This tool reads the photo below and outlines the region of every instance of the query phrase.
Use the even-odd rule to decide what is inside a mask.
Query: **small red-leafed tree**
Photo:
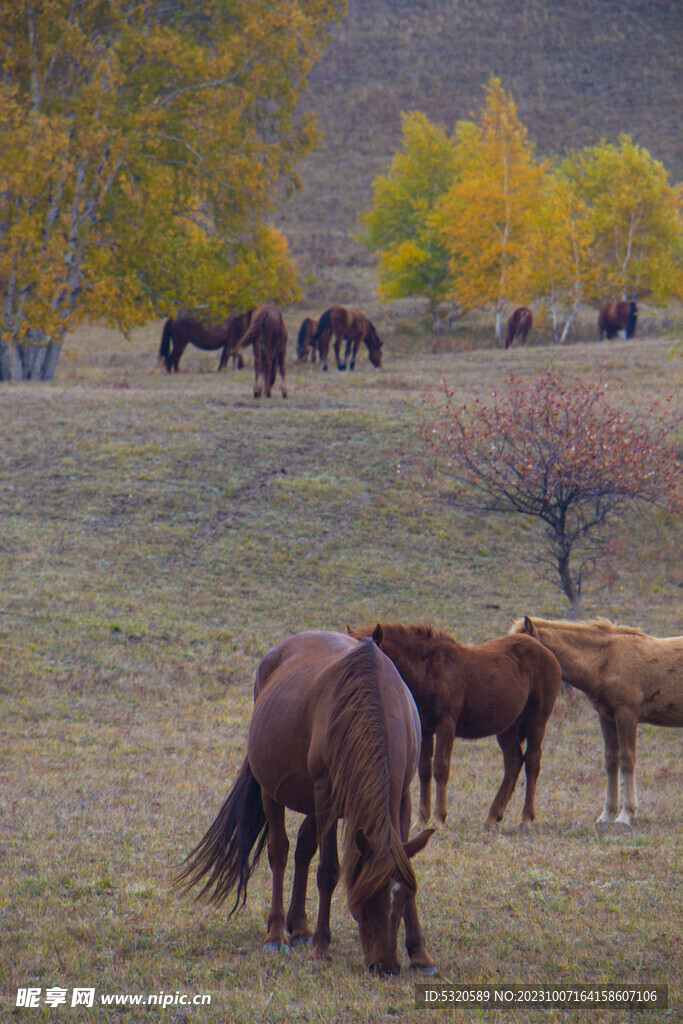
[[[625,391],[612,395],[606,384],[571,381],[551,369],[528,381],[511,373],[501,388],[485,398],[476,398],[469,406],[457,403],[454,392],[443,384],[443,399],[432,396],[427,401],[436,407],[431,425],[424,429],[424,439],[436,455],[441,492],[449,502],[476,512],[516,513],[534,518],[545,525],[546,548],[541,561],[552,566],[554,576],[569,602],[569,617],[576,615],[580,604],[582,577],[587,564],[595,560],[607,527],[628,511],[653,506],[676,512],[682,509],[681,481],[683,473],[673,439],[681,418],[666,401],[641,409]]]

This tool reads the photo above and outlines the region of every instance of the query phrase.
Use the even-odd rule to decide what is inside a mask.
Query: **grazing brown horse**
[[[353,370],[358,349],[361,342],[365,343],[368,349],[370,361],[374,367],[381,367],[382,357],[382,343],[374,326],[361,311],[340,306],[332,306],[320,316],[313,338],[314,344],[318,346],[323,371],[327,371],[327,361],[331,336],[334,334],[334,351],[338,370],[345,370],[350,356],[349,370]],[[340,362],[340,349],[342,340],[346,341],[344,361]]]
[[[242,340],[250,325],[254,310],[253,308],[244,312],[232,314],[226,322],[226,329],[228,340],[220,359],[218,370],[222,370],[227,364],[228,358],[232,356],[236,368],[241,368],[243,363],[240,351],[243,346]]]
[[[179,361],[187,345],[191,344],[204,351],[222,350],[218,368],[219,372],[226,365],[229,355],[237,351],[241,337],[247,329],[253,310],[240,314],[235,314],[228,319],[224,325],[208,326],[193,318],[188,317],[168,318],[163,327],[158,359],[164,362],[167,372],[178,371]]]
[[[315,364],[317,352],[317,346],[313,342],[313,338],[318,322],[317,318],[306,317],[302,322],[298,333],[297,344],[297,362],[307,362],[309,350],[311,354],[311,362]]]
[[[533,325],[533,318],[532,311],[527,307],[521,307],[514,310],[508,321],[505,343],[505,348],[509,349],[517,337],[521,346],[525,346],[528,335]]]
[[[434,821],[442,825],[447,815],[447,787],[454,737],[477,739],[495,734],[503,754],[504,778],[489,810],[485,825],[489,827],[502,821],[523,763],[526,771],[526,795],[522,815],[522,826],[528,826],[535,818],[535,791],[540,768],[542,743],[546,726],[561,685],[561,671],[556,659],[537,642],[517,642],[523,638],[504,636],[475,647],[463,646],[445,632],[438,632],[428,625],[381,624],[377,642],[392,661],[414,696],[420,714],[422,739],[419,767],[421,815],[425,822],[429,820],[431,805],[432,755],[436,794]],[[368,636],[371,627],[349,631],[356,637]],[[526,738],[526,752],[521,751]]]
[[[288,335],[282,314],[276,306],[271,304],[263,304],[253,311],[249,328],[240,340],[240,346],[244,348],[251,344],[253,349],[255,379],[253,393],[255,398],[260,398],[263,392],[270,399],[278,369],[280,373],[282,398],[287,398],[285,357]]]
[[[235,910],[246,902],[248,882],[266,843],[272,875],[272,899],[265,945],[268,950],[282,950],[287,930],[294,945],[312,940],[305,908],[308,873],[316,848],[320,847],[318,920],[312,941],[316,956],[329,959],[331,898],[340,875],[337,847],[337,819],[345,819],[342,873],[350,909],[357,922],[366,965],[372,972],[398,974],[397,933],[403,917],[411,965],[432,974],[435,967],[425,948],[415,903],[417,884],[409,858],[423,848],[432,833],[429,829],[408,842],[411,812],[409,787],[417,765],[419,746],[419,717],[412,697],[391,662],[374,644],[328,631],[309,631],[290,637],[271,650],[259,664],[255,685],[255,703],[247,741],[247,755],[237,778],[213,824],[189,855],[178,878],[188,888],[206,878],[200,896],[213,889],[212,902],[221,903],[236,889]],[[289,844],[285,828],[285,808],[304,814],[297,841],[292,899],[286,919],[284,914],[283,887]]]
[[[527,618],[515,620],[512,629],[515,633],[526,633],[536,638],[554,654],[560,663],[564,680],[588,695],[598,713],[604,742],[607,785],[605,806],[597,822],[606,823],[613,820],[621,824],[632,825],[637,813],[637,799],[635,777],[637,722],[674,727],[683,727],[683,637],[658,638],[647,635],[638,629],[615,625],[603,618],[584,623]]]
[[[620,331],[624,331],[627,339],[634,337],[637,325],[638,309],[636,301],[621,301],[607,304],[600,311],[598,319],[599,340],[602,341],[604,334],[610,340],[614,339]]]

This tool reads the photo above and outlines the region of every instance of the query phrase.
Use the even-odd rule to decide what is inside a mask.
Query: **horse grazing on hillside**
[[[307,362],[308,359],[309,349],[311,354],[311,362],[315,364],[317,352],[317,346],[313,342],[313,338],[318,322],[317,318],[306,317],[302,322],[299,329],[297,341],[297,362]]]
[[[232,356],[235,367],[241,369],[244,364],[240,352],[243,346],[242,340],[250,325],[254,310],[253,308],[244,312],[232,314],[226,322],[227,342],[220,359],[218,370],[222,370],[227,364],[228,358]]]
[[[526,616],[513,624],[512,631],[535,637],[555,655],[561,665],[563,680],[587,694],[598,713],[604,742],[607,789],[604,808],[597,821],[632,825],[638,813],[635,775],[637,722],[674,727],[683,727],[683,637],[658,638],[650,636],[638,629],[615,625],[604,618],[582,623],[539,619]]]
[[[337,847],[338,818],[345,821],[341,871],[351,912],[357,922],[366,965],[372,972],[398,974],[397,933],[403,917],[411,966],[434,974],[434,964],[426,950],[415,903],[417,885],[410,858],[425,846],[433,831],[428,829],[409,842],[410,788],[419,753],[419,717],[412,697],[389,659],[371,642],[359,642],[347,636],[327,631],[309,631],[290,637],[273,648],[260,662],[255,683],[255,702],[248,737],[246,759],[216,819],[188,857],[177,879],[189,888],[206,878],[201,894],[220,904],[236,889],[234,911],[246,902],[248,882],[266,843],[272,875],[272,897],[265,945],[267,950],[283,950],[286,930],[293,945],[312,941],[316,956],[329,959],[331,898],[340,875]],[[306,815],[298,833],[292,896],[287,918],[284,913],[283,884],[289,844],[285,828],[285,808]],[[317,874],[319,909],[316,929],[312,935],[306,916],[306,890],[310,863],[319,845],[320,862]]]
[[[223,369],[230,354],[239,347],[240,338],[249,325],[252,310],[246,313],[233,315],[223,325],[207,326],[197,319],[182,316],[176,319],[168,318],[163,327],[158,358],[165,363],[167,372],[178,371],[179,361],[187,345],[191,344],[204,351],[222,350],[218,370]]]
[[[285,361],[288,335],[282,314],[276,306],[271,304],[263,304],[253,311],[249,328],[240,341],[241,348],[252,344],[255,377],[253,392],[254,398],[260,398],[263,392],[270,399],[278,369],[280,373],[282,398],[287,398]]]
[[[505,349],[510,348],[514,341],[518,338],[520,346],[525,346],[528,335],[533,325],[533,318],[532,311],[527,307],[521,307],[514,310],[508,321],[505,343]]]
[[[327,361],[331,336],[334,334],[334,351],[338,370],[345,370],[350,357],[349,369],[354,370],[356,357],[360,343],[364,342],[368,349],[370,361],[374,367],[381,368],[382,356],[382,343],[374,326],[361,311],[340,306],[332,306],[320,316],[313,338],[313,343],[318,346],[323,371],[327,371]],[[339,359],[342,340],[346,341],[343,364]]]
[[[610,340],[614,339],[620,331],[624,331],[627,339],[634,337],[636,332],[638,312],[636,301],[621,301],[607,304],[600,310],[598,320],[599,340],[602,341],[604,334]]]
[[[382,624],[375,627],[376,641],[393,662],[412,693],[420,714],[422,741],[419,766],[421,816],[425,822],[430,819],[432,759],[436,791],[434,821],[443,825],[447,815],[447,788],[454,737],[477,739],[495,734],[503,754],[504,778],[489,810],[485,825],[489,827],[502,821],[523,763],[526,771],[526,795],[522,815],[522,827],[529,826],[535,817],[535,791],[540,768],[542,743],[546,726],[561,685],[561,671],[556,659],[537,642],[518,643],[521,637],[501,637],[475,647],[463,646],[445,632],[437,632],[429,625]],[[353,630],[346,628],[354,637],[366,637],[371,631],[370,627]],[[521,750],[526,739],[526,752]]]

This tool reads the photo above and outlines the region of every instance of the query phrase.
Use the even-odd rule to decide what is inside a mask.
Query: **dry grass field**
[[[647,399],[681,383],[683,363],[669,360],[670,337],[511,351],[443,351],[388,333],[383,370],[372,371],[364,351],[352,376],[307,365],[288,364],[289,399],[252,400],[250,369],[215,374],[216,357],[186,352],[178,375],[169,377],[157,366],[158,324],[125,339],[102,329],[82,329],[69,342],[52,386],[9,385],[0,393],[1,455],[2,674],[0,678],[0,1016],[5,1020],[325,1022],[498,1019],[488,1010],[415,1010],[415,978],[405,969],[397,979],[378,980],[365,973],[356,929],[340,888],[333,903],[333,963],[319,965],[305,953],[271,956],[261,950],[271,882],[266,858],[252,879],[247,907],[233,919],[176,892],[171,875],[218,811],[244,754],[254,672],[261,656],[279,639],[303,628],[338,628],[379,619],[429,620],[469,644],[503,633],[519,613],[559,617],[566,611],[561,595],[532,571],[536,529],[520,519],[475,520],[419,495],[397,470],[396,450],[418,451],[424,397],[443,377],[466,398],[501,381],[510,366],[524,373],[552,365],[626,384]],[[455,744],[447,824],[416,859],[418,902],[429,950],[440,967],[440,983],[669,984],[670,1010],[633,1012],[633,1021],[681,1020],[681,826],[683,822],[682,737],[678,731],[640,727],[638,756],[640,818],[635,828],[595,828],[604,795],[602,744],[596,716],[580,693],[562,695],[549,722],[537,800],[538,822],[529,835],[520,833],[521,785],[498,832],[486,834],[481,825],[503,769],[495,739]],[[585,586],[584,616],[602,615],[662,635],[681,632],[681,529],[656,518],[626,522],[614,534],[604,561]],[[102,994],[160,994],[211,994],[211,1007],[103,1007]],[[622,1022],[623,1010],[507,1010],[505,1020]],[[45,1006],[46,991],[96,988],[94,1009]],[[41,988],[40,1008],[16,1008],[17,988]],[[316,910],[314,881],[309,892],[309,915]],[[299,314],[287,318],[294,339]]]

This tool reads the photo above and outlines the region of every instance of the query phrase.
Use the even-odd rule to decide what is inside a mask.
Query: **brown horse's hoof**
[[[300,935],[290,940],[290,944],[293,950],[302,947],[310,947],[313,943],[313,939],[312,935]]]
[[[410,963],[410,969],[425,976],[432,977],[439,973],[436,964],[414,964]]]
[[[288,954],[291,952],[290,947],[286,942],[266,942],[263,949],[267,952],[284,953]]]

